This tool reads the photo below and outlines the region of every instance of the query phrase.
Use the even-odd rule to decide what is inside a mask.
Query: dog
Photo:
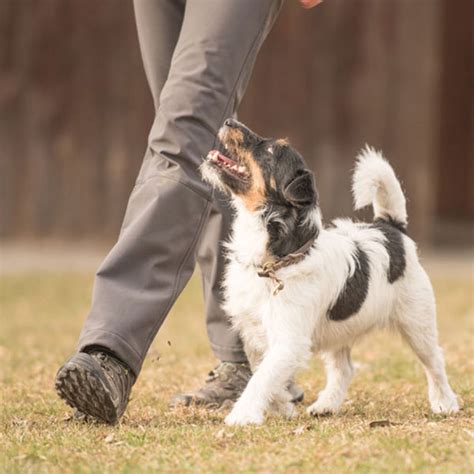
[[[226,245],[228,261],[223,286],[224,299],[223,308],[232,320],[233,326],[240,334],[254,375],[224,422],[229,425],[261,424],[269,410],[291,418],[296,412],[286,388],[298,369],[305,367],[314,351],[322,354],[328,382],[307,412],[315,416],[336,413],[343,402],[354,371],[351,361],[351,347],[372,329],[389,327],[397,330],[419,358],[426,372],[430,405],[434,413],[456,413],[459,409],[458,401],[448,382],[442,351],[438,344],[434,293],[429,278],[419,262],[415,242],[407,236],[407,217],[405,196],[392,168],[379,152],[367,146],[358,156],[352,186],[355,209],[373,205],[374,219],[372,223],[354,222],[348,219],[337,219],[328,227],[323,226],[314,176],[299,153],[286,140],[262,138],[238,121],[228,118],[218,133],[218,148],[209,152],[201,167],[202,179],[228,196],[235,212],[231,236]]]

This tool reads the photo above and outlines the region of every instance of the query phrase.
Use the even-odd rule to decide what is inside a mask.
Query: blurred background
[[[249,89],[240,110],[240,118],[264,135],[288,137],[315,170],[325,219],[352,214],[350,178],[356,152],[366,143],[382,149],[397,170],[409,199],[410,234],[425,246],[462,249],[472,245],[474,208],[474,0],[326,0],[322,6],[306,12],[293,0],[287,0],[279,19],[261,51]],[[153,118],[153,106],[139,54],[132,2],[127,0],[0,0],[0,163],[1,193],[0,237],[4,250],[9,242],[101,242],[109,246],[116,238],[130,193],[142,159]]]
[[[69,412],[52,390],[56,370],[73,350],[84,318],[88,311],[95,269],[115,241],[145,150],[154,112],[140,56],[131,0],[0,0],[0,367],[0,472],[15,472],[83,472],[136,472],[138,466],[146,472],[237,472],[297,471],[320,472],[473,472],[474,365],[474,0],[328,0],[310,12],[302,9],[296,0],[287,0],[278,21],[261,50],[239,117],[263,135],[286,137],[300,150],[316,174],[324,217],[349,216],[371,218],[370,214],[352,212],[350,181],[356,153],[367,143],[382,149],[397,171],[408,196],[409,234],[418,241],[423,264],[430,274],[436,292],[440,334],[453,386],[465,407],[452,421],[427,415],[424,374],[406,347],[392,334],[377,334],[355,351],[358,372],[344,416],[291,427],[284,425],[253,438],[222,435],[219,418],[194,415],[178,419],[167,407],[170,395],[198,387],[215,361],[208,347],[199,280],[194,277],[178,301],[151,348],[141,377],[136,385],[127,421],[112,433],[104,427],[69,424]],[[323,384],[323,368],[317,360],[299,379],[309,402]],[[389,420],[395,427],[371,429],[368,420]],[[183,432],[183,420],[190,422]]]

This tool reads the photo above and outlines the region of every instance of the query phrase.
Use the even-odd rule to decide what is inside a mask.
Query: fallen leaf
[[[14,417],[11,422],[13,426],[21,426],[25,427],[28,425],[28,421],[20,418],[18,417]]]
[[[113,443],[115,441],[115,437],[113,433],[108,434],[105,438],[105,443]]]
[[[394,426],[399,425],[402,423],[398,423],[392,422],[389,420],[377,420],[369,423],[369,427],[371,428],[380,427]]]

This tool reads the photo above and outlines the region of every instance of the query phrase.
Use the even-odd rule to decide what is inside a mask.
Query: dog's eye
[[[270,233],[277,233],[286,232],[288,231],[288,227],[283,218],[279,216],[271,216],[271,217],[267,222],[267,228]]]
[[[278,233],[283,228],[282,224],[276,221],[269,221],[267,224],[267,228],[270,233]]]

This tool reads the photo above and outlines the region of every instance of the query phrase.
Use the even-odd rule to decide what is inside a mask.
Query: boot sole
[[[77,410],[102,422],[109,424],[115,424],[118,420],[118,415],[109,391],[107,387],[108,383],[101,375],[100,369],[95,366],[98,365],[90,355],[81,353],[74,356],[60,368],[56,376],[55,387],[59,397],[65,401],[67,405]]]

